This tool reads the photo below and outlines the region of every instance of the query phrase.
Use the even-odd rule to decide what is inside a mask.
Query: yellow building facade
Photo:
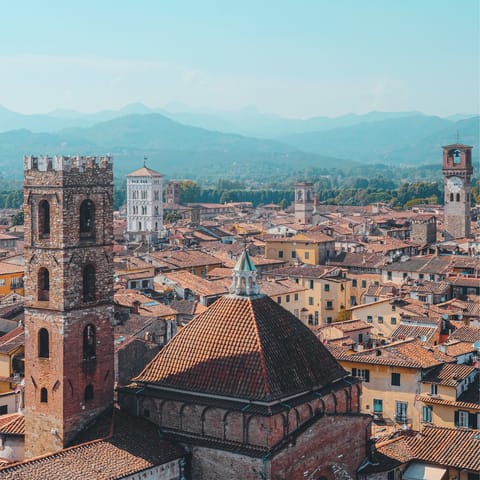
[[[416,399],[420,403],[422,411],[421,421],[423,425],[433,425],[441,427],[456,427],[476,429],[480,428],[479,373],[474,366],[462,364],[447,364],[439,367],[424,378],[420,386],[420,393]]]
[[[308,326],[315,327],[326,325],[338,321],[342,321],[346,319],[346,313],[350,296],[350,280],[346,275],[345,271],[336,267],[327,267],[303,265],[304,266],[287,267],[266,273],[273,278],[283,277],[292,280],[303,289],[303,304],[300,309],[301,314],[299,318]]]
[[[411,339],[396,342],[383,346],[350,354],[349,352],[334,355],[345,369],[363,380],[361,407],[362,413],[372,414],[379,420],[384,420],[387,424],[399,427],[404,425],[418,431],[422,423],[422,405],[417,400],[422,380],[429,371],[440,366],[448,361],[453,362],[453,359],[433,349],[424,346],[420,341]]]
[[[24,294],[24,284],[23,280],[24,276],[24,267],[20,265],[12,264],[5,262],[0,262],[0,296],[8,295],[9,294],[15,292],[23,296]]]
[[[283,260],[290,263],[295,263],[299,262],[310,265],[315,265],[324,264],[329,258],[333,258],[335,254],[335,243],[334,239],[324,234],[318,233],[302,234],[304,233],[289,237],[270,238],[266,240],[265,251],[266,258]]]

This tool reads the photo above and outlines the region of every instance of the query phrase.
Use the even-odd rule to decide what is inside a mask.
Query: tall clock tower
[[[26,303],[25,307],[25,453],[28,458],[60,450],[69,444],[76,434],[113,402],[114,363],[112,318],[113,286],[113,173],[111,157],[29,157],[24,159],[25,271],[26,275],[25,286]]]
[[[448,145],[443,147],[443,165],[444,189],[444,231],[446,240],[469,237],[471,233],[470,227],[471,217],[470,213],[471,193],[471,177],[473,172],[472,161],[472,146],[458,144]]]

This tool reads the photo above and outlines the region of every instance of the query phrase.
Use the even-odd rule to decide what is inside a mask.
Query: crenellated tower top
[[[35,185],[65,186],[77,184],[80,179],[85,183],[91,185],[110,185],[113,181],[113,158],[110,156],[103,156],[99,157],[93,156],[32,156],[24,156],[24,186]]]

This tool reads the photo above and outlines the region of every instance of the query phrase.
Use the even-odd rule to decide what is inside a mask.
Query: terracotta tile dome
[[[312,332],[292,314],[264,295],[232,295],[221,298],[192,321],[168,343],[134,381],[192,392],[268,402],[321,388],[347,375],[345,371]]]

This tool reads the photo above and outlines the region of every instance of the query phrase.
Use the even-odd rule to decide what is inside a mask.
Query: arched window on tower
[[[83,357],[85,360],[92,359],[96,357],[96,333],[94,325],[89,324],[84,328],[83,335]]]
[[[83,201],[80,207],[80,238],[91,238],[95,236],[95,204],[90,200],[88,199]]]
[[[44,386],[40,391],[40,402],[43,403],[47,403],[48,401],[48,392],[46,388]]]
[[[86,386],[84,393],[84,401],[87,402],[93,400],[94,394],[93,385],[90,384]]]
[[[50,203],[46,200],[41,200],[38,206],[38,230],[39,238],[48,238],[50,235]]]
[[[49,276],[49,272],[47,268],[41,267],[38,272],[38,281],[37,285],[38,289],[37,295],[39,301],[49,301],[49,293],[50,287]]]
[[[456,201],[459,202],[460,202],[460,193],[457,193],[456,196]]]
[[[89,302],[96,300],[96,277],[95,266],[90,263],[84,266],[83,273],[83,302]]]
[[[47,329],[43,328],[41,328],[38,333],[38,356],[41,358],[49,358],[49,333]]]

